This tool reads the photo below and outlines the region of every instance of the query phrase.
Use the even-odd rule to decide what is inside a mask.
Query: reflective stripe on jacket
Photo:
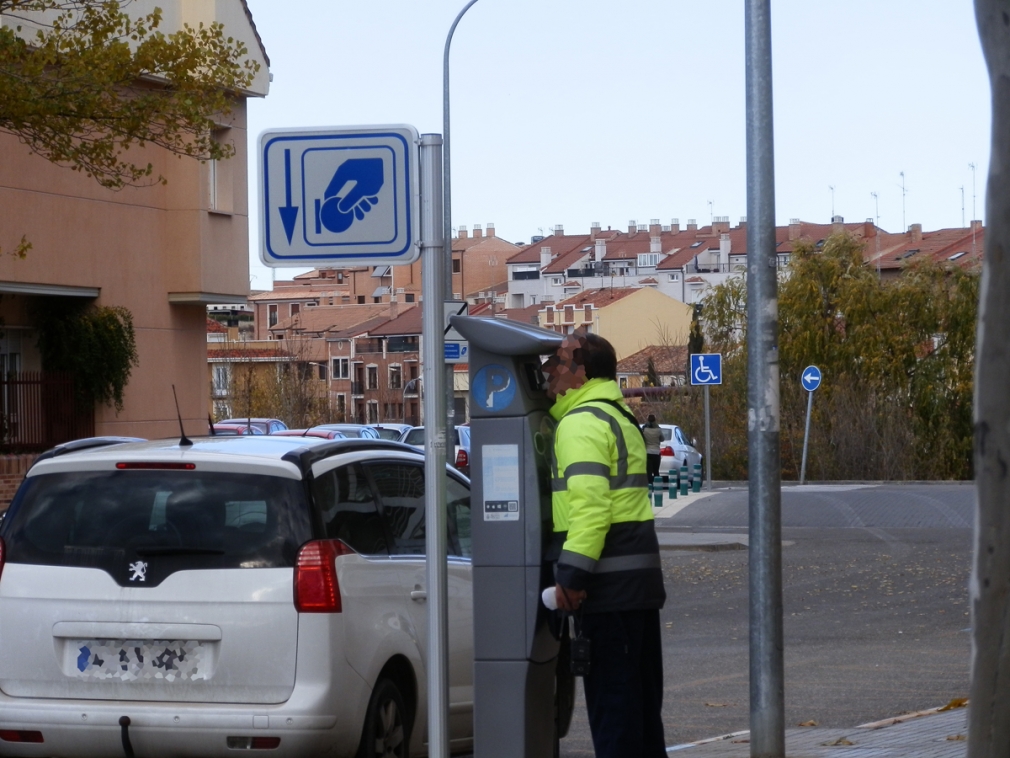
[[[557,581],[564,587],[587,590],[584,612],[661,608],[665,600],[659,550],[648,492],[645,446],[638,427],[607,401],[623,401],[620,389],[613,380],[594,379],[561,395],[550,413],[559,421],[555,437],[553,466],[552,497],[555,535],[550,558],[557,560]]]

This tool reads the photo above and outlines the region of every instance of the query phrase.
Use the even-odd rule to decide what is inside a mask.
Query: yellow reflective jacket
[[[554,536],[550,558],[557,561],[556,579],[563,587],[586,590],[585,613],[660,608],[665,600],[658,544],[648,492],[645,445],[639,428],[611,403],[623,405],[621,391],[615,381],[593,378],[581,387],[560,395],[550,413],[559,422],[555,435],[552,477]]]

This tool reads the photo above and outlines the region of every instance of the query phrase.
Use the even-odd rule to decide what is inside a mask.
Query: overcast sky
[[[459,23],[452,45],[452,216],[454,226],[494,223],[499,237],[522,243],[560,223],[567,233],[587,233],[592,221],[623,230],[631,219],[709,223],[712,216],[728,216],[734,225],[746,214],[744,94],[744,3],[740,0],[479,0]],[[982,218],[990,119],[988,83],[970,0],[772,0],[777,224],[795,218],[827,224],[833,212],[855,222],[877,215],[872,191],[878,193],[880,226],[894,233],[917,221],[927,230],[962,225],[962,185],[966,220],[973,216],[972,162],[977,165],[975,217]],[[257,140],[267,128],[409,123],[422,132],[442,132],[442,56],[447,30],[466,0],[247,0],[270,59],[274,79],[268,98],[249,101],[251,285],[269,289],[272,273],[259,262]],[[279,269],[278,280],[303,270]]]

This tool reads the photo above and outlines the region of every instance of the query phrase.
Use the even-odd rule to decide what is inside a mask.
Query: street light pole
[[[403,410],[403,422],[407,424],[407,416],[405,400],[406,393],[409,391],[414,392],[421,381],[420,377],[408,381],[404,386],[401,395],[401,406]]]
[[[456,17],[449,30],[444,47],[443,70],[443,143],[442,147],[443,169],[443,236],[444,254],[447,261],[451,261],[452,228],[451,223],[451,182],[450,159],[450,96],[449,73],[449,58],[451,41],[455,30],[462,17],[478,0],[469,0]],[[446,292],[451,295],[452,291],[451,282],[451,265],[447,265],[448,285]]]

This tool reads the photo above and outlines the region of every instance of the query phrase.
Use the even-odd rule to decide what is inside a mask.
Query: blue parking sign
[[[690,384],[695,385],[722,385],[721,366],[721,354],[691,354],[690,359]]]

